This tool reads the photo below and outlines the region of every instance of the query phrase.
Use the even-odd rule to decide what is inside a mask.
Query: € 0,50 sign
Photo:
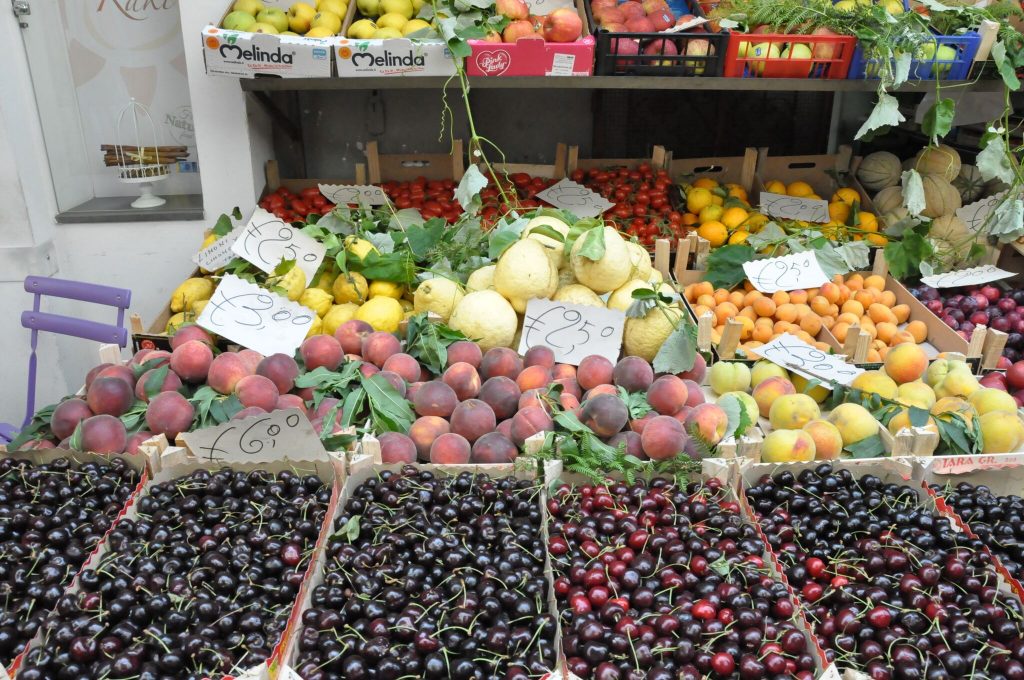
[[[355,204],[375,206],[387,203],[386,195],[381,187],[370,185],[351,185],[319,184],[318,188],[323,195],[337,205],[346,205]]]
[[[625,318],[623,312],[592,306],[558,302],[545,299],[531,299],[527,305],[519,348],[520,355],[535,346],[546,346],[553,351],[557,362],[578,365],[586,356],[595,354],[604,356],[614,363],[618,360]]]
[[[261,208],[257,208],[252,217],[242,230],[232,247],[233,252],[267,273],[272,273],[282,260],[294,260],[296,266],[305,274],[307,283],[312,282],[327,250],[324,245]]]

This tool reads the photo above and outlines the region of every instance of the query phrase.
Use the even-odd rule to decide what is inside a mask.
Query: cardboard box
[[[204,50],[204,61],[207,74],[246,78],[268,77],[289,78],[320,78],[333,76],[333,64],[332,53],[341,40],[338,36],[323,38],[312,38],[233,31],[219,27],[231,9],[230,3],[215,24],[209,25],[202,30],[202,42]],[[264,0],[264,5],[287,10],[291,3],[286,0]]]
[[[861,158],[853,159],[851,147],[843,145],[839,147],[838,153],[829,155],[770,156],[767,148],[759,148],[754,192],[758,194],[765,189],[765,184],[770,181],[777,180],[788,184],[795,181],[806,181],[824,201],[829,201],[835,190],[843,186],[855,189],[860,196],[861,211],[876,212],[869,196],[856,179],[855,174]],[[844,183],[837,182],[836,175],[843,177]],[[752,205],[758,199],[751,194]]]
[[[446,43],[439,41],[424,41],[401,38],[370,40],[360,40],[340,38],[335,49],[338,77],[424,76],[450,76],[456,72],[452,55]],[[350,14],[355,11],[356,2],[350,4]]]

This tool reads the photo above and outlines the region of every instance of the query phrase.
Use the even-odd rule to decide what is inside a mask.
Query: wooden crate
[[[367,142],[366,151],[369,183],[376,184],[387,181],[412,181],[419,177],[424,177],[429,180],[442,180],[451,179],[459,182],[465,171],[465,161],[463,141],[458,139],[453,141],[452,151],[448,153],[426,153],[380,154],[377,141]]]
[[[361,163],[355,165],[355,177],[347,179],[313,179],[281,178],[278,164],[276,160],[271,159],[266,162],[265,169],[265,177],[266,183],[264,189],[259,198],[261,200],[281,187],[284,187],[297,194],[303,189],[317,186],[321,184],[347,184],[362,185],[367,183],[367,172],[366,165]]]
[[[851,146],[840,146],[837,154],[786,156],[771,156],[767,147],[759,149],[755,176],[754,189],[758,196],[768,181],[778,180],[788,184],[795,181],[803,181],[809,184],[823,200],[828,201],[839,186],[853,188],[860,196],[862,210],[877,214],[870,197],[856,179],[855,174],[861,158],[853,158]],[[844,176],[844,184],[838,183],[834,175]],[[753,194],[750,199],[755,200]]]

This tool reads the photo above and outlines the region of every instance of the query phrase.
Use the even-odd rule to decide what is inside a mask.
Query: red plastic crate
[[[758,34],[746,34],[730,33],[723,73],[724,77],[751,78],[756,77],[777,78],[846,79],[857,43],[856,37],[850,36],[779,34],[766,33]],[[786,51],[789,45],[805,45],[812,55],[808,58],[799,58]],[[751,54],[752,50],[744,46],[744,56],[740,56],[740,47],[745,44],[759,49],[760,54]]]

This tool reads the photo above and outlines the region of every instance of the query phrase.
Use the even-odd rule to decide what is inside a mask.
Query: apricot
[[[652,418],[647,422],[641,434],[641,444],[645,454],[650,458],[656,460],[662,460],[675,457],[685,450],[688,439],[682,423],[670,416],[663,416],[659,415]]]
[[[232,394],[237,383],[249,374],[245,366],[236,353],[230,352],[224,352],[213,359],[210,365],[207,377],[207,383],[215,390],[223,395]]]
[[[707,368],[707,364],[703,355],[698,352],[695,356],[694,365],[688,370],[677,374],[677,377],[686,380],[691,380],[698,384],[701,384],[705,376]]]
[[[162,392],[149,401],[145,416],[147,428],[155,434],[164,434],[170,442],[181,432],[188,431],[191,427],[195,415],[193,406],[178,392]]]
[[[97,377],[104,378],[111,377],[121,379],[130,387],[134,390],[136,382],[134,371],[128,366],[121,365],[119,366],[109,366],[99,373]]]
[[[280,393],[284,394],[291,391],[294,386],[294,382],[299,374],[299,367],[294,358],[282,353],[276,353],[264,358],[256,367],[255,374],[266,377],[272,381]]]
[[[536,366],[542,366],[551,369],[555,366],[555,356],[553,350],[543,345],[538,345],[528,349],[523,358],[523,364],[525,368]]]
[[[817,402],[807,394],[786,394],[777,398],[770,404],[768,417],[773,429],[801,429],[807,422],[819,418],[821,414]]]
[[[479,399],[483,401],[490,406],[498,420],[504,420],[513,416],[518,408],[521,395],[521,391],[515,381],[505,376],[496,376],[486,380],[481,387],[478,395]]]
[[[414,421],[409,430],[409,436],[414,442],[420,460],[428,461],[433,442],[442,435],[450,432],[450,426],[446,420],[437,416],[423,416]]]
[[[702,438],[712,445],[719,443],[724,437],[728,426],[728,417],[722,408],[716,404],[705,403],[693,408],[686,418],[686,429],[689,433],[694,427],[699,432]]]
[[[514,443],[504,434],[500,432],[490,432],[483,435],[473,443],[471,454],[471,462],[475,464],[502,464],[514,462],[518,455],[518,450]]]
[[[866,408],[859,404],[849,403],[839,404],[826,418],[839,430],[843,442],[844,448],[876,434],[879,429],[880,425]]]
[[[476,397],[481,387],[481,379],[477,371],[472,365],[462,362],[457,362],[447,368],[442,377],[443,382],[452,388],[460,401]]]
[[[774,376],[766,379],[755,386],[752,393],[752,396],[756,403],[761,417],[768,417],[771,406],[775,400],[782,396],[796,394],[797,392],[795,387],[791,381],[783,377]]]
[[[647,459],[647,456],[643,448],[641,435],[635,432],[627,430],[616,434],[609,438],[607,443],[612,447],[617,448],[623,446],[625,455],[630,455],[642,460]]]
[[[808,461],[814,460],[816,455],[815,442],[808,432],[801,430],[775,430],[766,435],[762,444],[761,453],[762,462],[773,463]]]
[[[214,344],[213,337],[203,328],[194,324],[187,324],[179,327],[170,339],[170,346],[173,350],[182,344],[193,340],[205,343],[212,348]]]
[[[613,382],[616,386],[624,388],[629,392],[646,391],[654,381],[654,373],[650,364],[641,357],[633,356],[628,356],[619,360],[613,370]]]
[[[577,368],[576,377],[581,389],[588,390],[602,384],[610,384],[613,379],[613,374],[614,366],[611,361],[604,357],[599,355],[589,355],[582,360]]]
[[[810,435],[814,443],[816,460],[833,460],[839,458],[843,448],[843,442],[842,437],[837,427],[826,420],[816,419],[805,424],[801,430]]]
[[[540,365],[533,365],[525,368],[516,378],[516,382],[520,389],[524,392],[531,389],[541,389],[547,387],[553,379],[550,368]]]
[[[624,403],[617,396],[607,395],[599,395],[583,403],[580,418],[581,422],[592,430],[597,435],[604,438],[609,437],[621,431],[628,421],[629,413]]]
[[[182,386],[182,382],[178,376],[172,370],[167,370],[162,380],[157,383],[156,372],[162,369],[150,369],[141,375],[136,385],[135,391],[135,395],[137,399],[148,402],[149,398],[147,392],[157,393],[168,391],[178,391]]]
[[[395,463],[414,463],[417,459],[417,447],[411,438],[404,433],[392,432],[384,432],[377,437],[380,445],[382,463],[386,464]]]
[[[666,375],[656,379],[648,389],[646,396],[648,404],[657,412],[662,415],[671,415],[677,412],[688,402],[689,392],[685,381],[673,375]]]
[[[312,371],[320,367],[324,367],[330,371],[336,370],[343,360],[344,352],[341,345],[334,337],[325,335],[316,335],[305,340],[300,347],[300,354],[304,360],[306,371]]]
[[[1017,408],[1015,399],[1009,394],[999,389],[984,387],[973,392],[968,398],[968,403],[973,406],[978,415],[982,416],[988,413],[1000,411],[1011,413],[1016,413]]]
[[[410,355],[401,352],[393,354],[386,359],[381,367],[382,371],[391,371],[402,377],[403,380],[410,383],[419,381],[421,376],[421,368],[419,362]]]
[[[383,378],[403,397],[405,397],[407,392],[407,385],[404,379],[398,374],[393,371],[384,370],[379,371],[378,375]]]
[[[474,442],[485,434],[494,431],[496,424],[496,417],[494,412],[488,404],[478,399],[469,399],[458,404],[451,415],[450,422],[450,427],[453,432],[461,435],[471,443]]]
[[[124,451],[127,445],[127,433],[123,422],[118,418],[108,414],[100,414],[89,417],[81,422],[81,450],[91,452],[105,454],[120,453]],[[164,393],[171,395],[176,395],[182,399],[181,395],[176,393]]]
[[[379,368],[383,368],[384,362],[391,356],[401,352],[401,343],[395,335],[382,331],[377,331],[369,334],[363,339],[361,354],[364,360],[371,363]]]
[[[54,436],[61,440],[71,436],[79,423],[94,415],[85,401],[79,398],[69,398],[58,404],[51,415],[50,426]]]
[[[88,388],[86,395],[86,401],[91,411],[95,414],[105,414],[117,417],[122,415],[130,409],[135,400],[133,387],[120,378],[114,377],[97,377]]]
[[[304,413],[307,413],[306,404],[300,396],[293,394],[281,394],[278,398],[274,410],[297,409]]]
[[[858,389],[865,393],[876,394],[886,399],[896,399],[898,392],[898,387],[895,381],[884,373],[880,371],[866,371],[856,377],[849,385],[853,388]]]
[[[919,380],[927,371],[929,360],[924,350],[918,344],[904,343],[891,348],[887,353],[884,360],[884,371],[898,385]]]
[[[480,375],[485,380],[497,376],[504,376],[515,380],[523,369],[523,362],[517,353],[506,347],[494,347],[485,352],[480,363]]]
[[[987,454],[996,453],[1006,453],[1019,451],[1024,443],[1024,426],[1016,412],[990,411],[981,416],[979,420],[983,441],[983,453]]]
[[[436,416],[447,418],[452,414],[459,401],[457,394],[447,383],[437,380],[433,380],[423,384],[417,392],[413,403],[415,412],[421,416]]]
[[[751,370],[751,387],[755,388],[762,382],[772,377],[777,377],[789,381],[789,374],[784,368],[768,360],[760,360],[755,363]]]
[[[363,342],[364,338],[374,332],[372,325],[360,320],[353,319],[341,324],[335,332],[334,337],[342,346],[344,353],[360,355],[362,351]]]
[[[471,365],[475,368],[479,368],[482,360],[482,353],[478,344],[471,341],[462,340],[455,342],[448,346],[446,367],[459,362],[467,363]]]
[[[257,368],[265,357],[260,353],[254,350],[248,349],[243,349],[238,352],[238,357],[242,360],[243,366],[244,364],[249,375],[255,374]]]
[[[465,438],[458,434],[449,432],[441,435],[435,439],[430,448],[429,457],[430,462],[434,464],[468,464],[471,457],[471,445]]]
[[[512,441],[518,446],[522,446],[526,439],[539,432],[549,431],[553,429],[553,421],[545,410],[537,407],[529,407],[516,413],[512,420],[510,433]]]

